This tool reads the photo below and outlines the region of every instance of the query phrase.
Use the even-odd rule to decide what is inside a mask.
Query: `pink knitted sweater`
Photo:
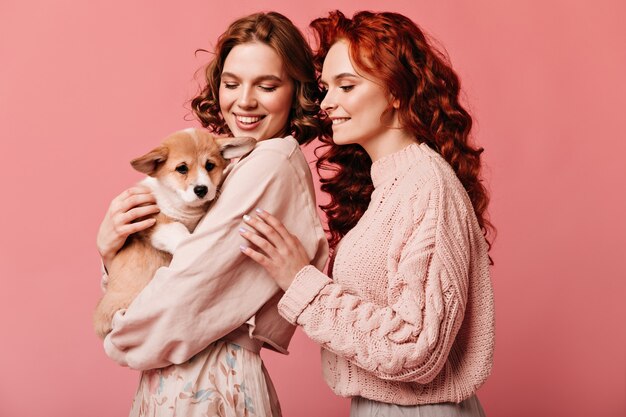
[[[479,226],[469,198],[454,172],[441,156],[424,144],[413,144],[373,163],[371,173],[375,189],[368,208],[358,223],[341,241],[332,270],[333,280],[312,266],[303,267],[279,303],[279,313],[289,321],[300,325],[309,337],[321,345],[324,378],[334,392],[342,396],[360,396],[378,401],[406,405],[459,402],[471,396],[484,382],[491,370],[494,345],[494,309],[486,242]]]

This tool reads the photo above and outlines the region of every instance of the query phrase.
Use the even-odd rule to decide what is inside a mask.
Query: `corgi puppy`
[[[169,136],[156,148],[144,155],[131,161],[132,167],[148,176],[140,183],[149,187],[153,193],[160,211],[156,216],[155,226],[131,235],[109,265],[107,291],[98,304],[93,318],[95,331],[103,339],[111,330],[111,320],[116,311],[127,307],[152,278],[159,267],[169,265],[174,251],[180,242],[192,232],[216,197],[227,166],[231,159],[243,156],[254,148],[256,141],[252,138],[219,138],[205,130],[193,128],[177,132]]]

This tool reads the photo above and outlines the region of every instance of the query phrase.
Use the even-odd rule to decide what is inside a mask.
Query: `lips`
[[[334,125],[338,125],[344,123],[350,119],[349,117],[346,117],[342,118],[331,118],[333,126]]]
[[[240,122],[246,124],[251,124],[255,123],[259,121],[265,117],[264,115],[251,116],[239,115],[235,114],[235,118]]]
[[[237,114],[233,113],[237,127],[242,130],[253,130],[257,128],[260,124],[262,120],[267,116],[265,115],[247,115]]]

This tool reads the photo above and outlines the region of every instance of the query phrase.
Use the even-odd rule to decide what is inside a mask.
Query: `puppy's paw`
[[[159,224],[151,236],[151,242],[154,247],[160,250],[173,254],[175,250],[184,239],[191,235],[188,230],[182,223],[176,222],[170,222],[172,223]]]

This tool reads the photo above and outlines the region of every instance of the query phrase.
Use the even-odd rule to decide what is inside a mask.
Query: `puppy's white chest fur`
[[[190,207],[185,205],[184,203],[177,195],[161,185],[157,179],[152,177],[147,177],[141,183],[149,187],[152,191],[158,206],[162,214],[172,220],[171,222],[159,222],[154,226],[154,230],[150,236],[150,240],[153,247],[160,250],[173,254],[175,250],[184,239],[190,236],[191,232],[206,212],[208,203],[202,206]]]
[[[177,222],[172,222],[168,223],[162,223],[155,226],[156,228],[150,237],[152,246],[160,250],[173,254],[174,252],[183,240],[191,235],[191,234],[184,224]]]
[[[169,190],[160,184],[158,179],[151,177],[147,177],[140,182],[151,189],[161,213],[173,220],[181,223],[185,225],[189,231],[193,230],[204,214],[206,213],[209,201],[205,205],[189,207],[176,193]]]

